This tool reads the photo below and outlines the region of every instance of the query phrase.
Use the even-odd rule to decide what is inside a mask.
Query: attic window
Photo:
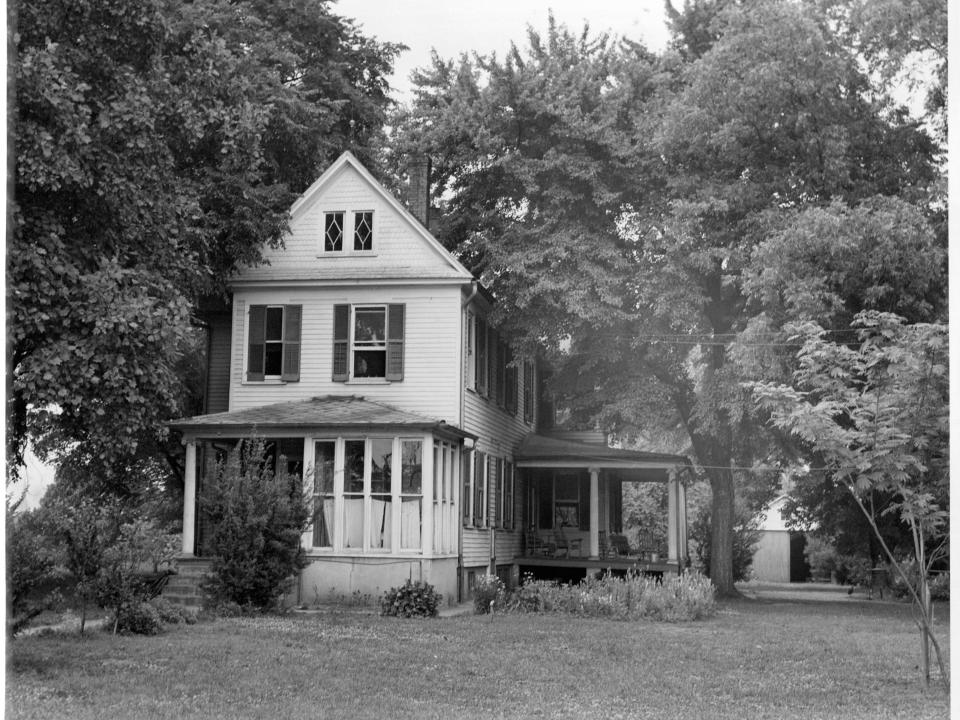
[[[356,212],[354,218],[354,251],[367,251],[372,250],[373,232],[373,212]]]
[[[325,216],[324,250],[327,252],[340,252],[343,248],[343,236],[344,212],[327,212]]]

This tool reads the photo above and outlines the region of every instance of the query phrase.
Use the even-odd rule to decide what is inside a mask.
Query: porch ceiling
[[[401,410],[383,403],[367,400],[359,396],[324,396],[306,400],[275,404],[227,412],[183,418],[170,422],[169,426],[191,437],[240,437],[255,432],[274,434],[278,431],[322,431],[341,430],[355,432],[369,430],[429,431],[457,439],[476,438],[473,435],[439,420]]]
[[[535,434],[530,434],[522,442],[515,454],[516,465],[520,467],[589,468],[616,470],[612,475],[632,479],[663,479],[666,471],[690,466],[690,462],[685,456],[622,449]]]

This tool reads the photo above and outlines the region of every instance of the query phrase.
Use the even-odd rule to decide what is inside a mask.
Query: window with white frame
[[[371,305],[334,305],[333,378],[334,382],[346,382],[352,379],[382,378],[392,382],[403,380],[404,361],[405,306],[401,304]]]
[[[315,442],[314,513],[313,544],[314,548],[339,548],[356,553],[393,553],[422,550],[423,544],[422,534],[423,502],[423,442],[421,438],[372,437],[360,439],[319,440]],[[342,488],[335,485],[334,478],[342,474]],[[337,517],[338,500],[341,508]]]
[[[370,210],[360,210],[349,212],[341,210],[324,212],[323,254],[342,254],[352,249],[353,252],[371,252],[374,248],[374,212]],[[352,237],[352,244],[348,241]]]

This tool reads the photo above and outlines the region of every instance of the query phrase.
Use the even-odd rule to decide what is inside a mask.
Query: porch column
[[[595,468],[590,468],[590,504],[589,508],[590,516],[590,528],[589,532],[590,548],[589,554],[592,559],[597,559],[599,556],[599,469]]]
[[[667,531],[668,543],[668,562],[680,562],[678,542],[679,518],[679,480],[675,477],[671,477],[668,481],[668,527]]]
[[[182,544],[182,555],[194,556],[195,548],[196,491],[196,440],[186,442],[185,453],[184,496]]]

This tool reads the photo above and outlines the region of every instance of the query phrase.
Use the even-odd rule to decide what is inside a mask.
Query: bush
[[[476,614],[486,614],[496,609],[502,609],[506,602],[506,591],[503,582],[495,575],[484,574],[477,579],[474,589],[474,606]]]
[[[8,600],[7,625],[8,635],[12,637],[25,627],[32,619],[51,607],[60,599],[59,593],[49,588],[54,578],[54,556],[43,533],[42,518],[38,510],[17,512],[24,497],[12,503],[8,496],[6,507],[7,586]]]
[[[162,630],[161,616],[156,607],[148,602],[139,603],[125,606],[120,612],[116,625],[116,632],[127,634],[150,635],[159,634]]]
[[[381,600],[380,614],[386,616],[415,617],[436,617],[443,596],[436,592],[433,586],[421,581],[412,582],[409,578],[404,585],[399,588],[392,588],[386,592]]]
[[[196,624],[199,615],[195,609],[176,604],[171,602],[165,598],[159,597],[149,602],[157,612],[161,622],[165,624]]]
[[[211,573],[205,577],[202,586],[211,605],[231,602],[264,610],[274,608],[282,595],[288,591],[297,572],[308,564],[300,537],[309,525],[311,516],[309,504],[303,493],[300,478],[282,471],[275,476],[267,460],[264,440],[255,438],[239,443],[223,462],[217,462],[202,498],[201,509],[210,525],[210,550],[214,558]],[[281,456],[277,461],[277,468],[286,467]]]
[[[576,585],[561,585],[557,583],[529,578],[504,603],[505,610],[517,612],[553,612],[589,617],[608,617],[620,619],[649,619],[673,622],[695,620],[712,616],[716,610],[714,587],[706,577],[695,571],[661,581],[643,574],[630,572],[625,578],[607,574],[601,577],[591,577]]]
[[[744,581],[749,579],[753,557],[760,535],[757,519],[738,513],[734,527],[732,567],[734,581]],[[711,557],[712,531],[710,506],[703,508],[690,527],[690,536],[694,543],[699,569],[705,576],[709,577]]]

